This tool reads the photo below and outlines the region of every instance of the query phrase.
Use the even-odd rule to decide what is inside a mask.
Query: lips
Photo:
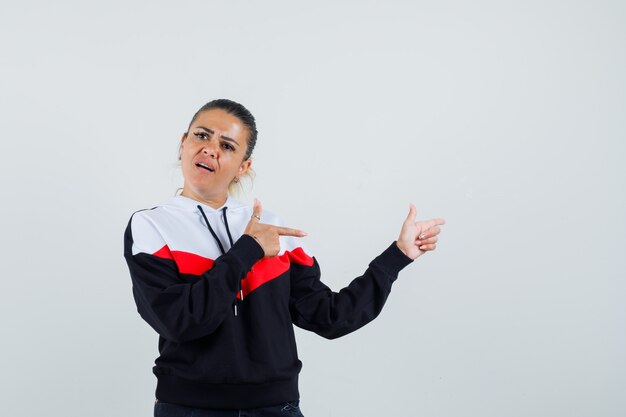
[[[195,164],[197,167],[202,168],[210,172],[214,172],[215,170],[216,169],[211,166],[202,162],[200,162]]]

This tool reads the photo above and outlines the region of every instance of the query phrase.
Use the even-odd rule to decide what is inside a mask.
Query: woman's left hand
[[[440,218],[423,221],[416,221],[416,207],[410,203],[410,211],[402,226],[399,237],[396,243],[400,250],[406,255],[413,260],[420,256],[425,252],[435,250],[439,234],[441,230],[439,226],[445,224],[445,220]]]

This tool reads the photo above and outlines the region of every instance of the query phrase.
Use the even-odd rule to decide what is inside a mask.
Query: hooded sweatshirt
[[[281,236],[279,255],[265,258],[263,249],[255,239],[243,233],[252,215],[252,207],[229,197],[223,206],[217,209],[184,196],[178,195],[155,207],[137,211],[132,214],[124,234],[124,255],[131,275],[133,295],[139,315],[159,334],[159,353],[152,371],[157,378],[156,399],[189,407],[231,409],[263,407],[299,399],[298,376],[302,366],[297,354],[293,325],[331,339],[353,332],[374,319],[380,312],[401,269],[412,262],[393,242],[369,264],[363,275],[353,279],[347,287],[336,293],[320,281],[320,269],[316,260],[303,245],[302,238]],[[261,223],[283,226],[277,215],[264,210],[261,215]]]

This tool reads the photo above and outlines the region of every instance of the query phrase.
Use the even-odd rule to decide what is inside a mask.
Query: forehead
[[[223,110],[219,109],[211,109],[200,113],[190,128],[204,127],[212,130],[217,134],[224,135],[237,140],[246,138],[247,134],[247,129],[239,119]]]

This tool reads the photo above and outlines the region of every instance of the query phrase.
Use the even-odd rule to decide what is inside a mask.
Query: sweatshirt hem
[[[226,409],[235,409],[265,407],[299,399],[298,382],[298,374],[290,379],[253,384],[230,384],[206,383],[187,380],[173,375],[162,374],[157,376],[158,380],[156,391],[156,398],[160,401],[192,407],[201,408]]]

